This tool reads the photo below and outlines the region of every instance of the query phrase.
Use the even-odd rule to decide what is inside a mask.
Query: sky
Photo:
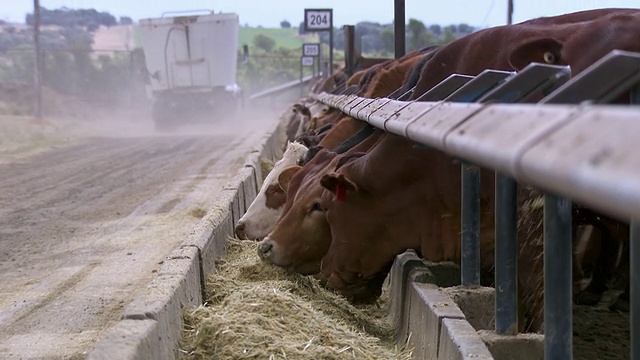
[[[333,8],[334,26],[351,25],[361,21],[370,21],[382,23],[392,23],[394,13],[393,0],[235,0],[231,1],[191,0],[40,0],[40,5],[49,9],[64,7],[75,8],[93,8],[99,11],[106,11],[118,17],[127,15],[137,21],[142,18],[159,17],[163,12],[204,9],[226,12],[234,12],[238,14],[242,25],[270,27],[279,27],[281,20],[288,20],[294,27],[302,21],[305,8]],[[507,24],[507,0],[405,0],[406,19],[413,18],[423,21],[427,26],[434,24],[445,25],[465,23],[472,26],[482,28]],[[633,8],[640,7],[640,1],[636,0],[514,0],[513,23],[537,17],[555,15],[589,9],[619,7]],[[1,0],[0,11],[0,19],[5,21],[23,23],[26,14],[33,11],[33,1],[25,0]]]

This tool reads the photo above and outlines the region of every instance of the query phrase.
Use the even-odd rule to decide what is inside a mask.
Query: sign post
[[[301,56],[300,71],[300,81],[301,87],[300,85],[301,92],[301,96],[303,96],[303,88],[302,84],[303,78],[303,67],[312,67],[312,71],[313,71],[314,59],[314,57],[310,56]]]
[[[317,72],[319,75],[320,71],[320,52],[321,48],[320,43],[304,43],[302,49],[302,56],[307,57],[313,57],[318,59],[317,64]],[[313,75],[315,76],[315,66],[312,70]]]
[[[304,9],[304,29],[306,32],[329,31],[329,64],[330,64],[328,72],[330,76],[333,71],[333,9]]]

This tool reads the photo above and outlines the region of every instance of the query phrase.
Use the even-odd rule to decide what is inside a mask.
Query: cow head
[[[381,285],[395,256],[409,249],[415,249],[426,259],[432,261],[452,260],[459,248],[459,228],[459,216],[452,212],[459,207],[459,165],[434,150],[415,147],[408,141],[387,135],[375,148],[363,156],[324,176],[320,181],[325,191],[322,196],[321,206],[325,209],[327,220],[330,225],[332,242],[321,264],[321,280],[327,287],[336,289],[353,301],[364,302],[374,300],[381,293]]]
[[[342,173],[334,172],[322,177],[321,184],[325,190],[321,199],[321,206],[325,209],[328,222],[331,224],[332,243],[322,261],[321,268],[321,281],[326,287],[338,290],[351,301],[356,303],[373,301],[379,297],[384,279],[395,255],[395,248],[392,243],[380,240],[387,237],[384,229],[383,210],[380,206],[380,202],[372,201],[375,196],[356,180],[351,179]]]
[[[308,108],[303,104],[297,103],[292,106],[291,111],[288,115],[286,133],[288,141],[293,141],[297,138],[298,134],[301,130],[299,129],[306,127],[307,122],[310,117],[310,112]]]
[[[262,187],[258,194],[245,213],[236,225],[235,231],[238,238],[262,239],[274,228],[277,221],[281,215],[286,199],[286,192],[280,184],[280,182],[285,182],[293,176],[299,168],[298,164],[304,159],[308,150],[304,145],[296,142],[290,142],[287,146],[282,158],[276,163],[265,179]]]
[[[287,202],[282,215],[275,227],[261,243],[258,247],[258,254],[265,261],[302,274],[313,274],[318,272],[320,261],[326,252],[331,242],[331,236],[329,226],[326,220],[324,210],[320,205],[320,198],[323,192],[319,182],[320,177],[327,172],[336,154],[322,150],[288,181],[280,182],[281,187],[287,191]]]

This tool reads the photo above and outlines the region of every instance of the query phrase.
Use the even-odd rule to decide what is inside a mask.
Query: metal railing
[[[291,81],[268,89],[251,95],[249,100],[253,100],[265,97],[272,96],[279,94],[283,92],[288,91],[294,88],[305,86],[313,79],[316,78],[312,75],[308,75],[300,79]]]
[[[316,99],[381,129],[442,151],[449,155],[463,159],[461,265],[463,285],[479,284],[479,165],[496,171],[496,190],[495,301],[497,333],[513,333],[517,327],[517,207],[516,180],[535,186],[546,192],[544,207],[544,306],[545,338],[545,359],[572,359],[572,291],[571,200],[630,223],[630,295],[631,359],[640,359],[640,247],[636,243],[640,238],[640,163],[636,142],[640,129],[640,107],[627,105],[605,105],[627,92],[631,92],[631,103],[639,103],[640,54],[614,50],[580,74],[570,79],[570,68],[533,63],[518,73],[488,70],[474,77],[454,74],[414,101],[402,101],[386,98],[369,99],[351,95],[317,94]],[[399,99],[408,98],[407,94],[396,94]]]

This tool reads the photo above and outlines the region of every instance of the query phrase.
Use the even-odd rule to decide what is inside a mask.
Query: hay
[[[317,280],[309,277],[288,273],[282,269],[264,264],[256,255],[256,242],[231,239],[229,243],[227,257],[218,265],[218,272],[207,279],[208,296],[205,305],[185,312],[185,326],[182,336],[181,359],[409,359],[411,354],[395,348],[394,329],[386,320],[389,308],[388,293],[384,292],[377,304],[366,306],[353,306],[342,297],[321,287]]]
[[[261,157],[260,159],[260,163],[262,176],[262,181],[264,182],[268,174],[273,168],[275,164],[275,162],[265,158]]]

